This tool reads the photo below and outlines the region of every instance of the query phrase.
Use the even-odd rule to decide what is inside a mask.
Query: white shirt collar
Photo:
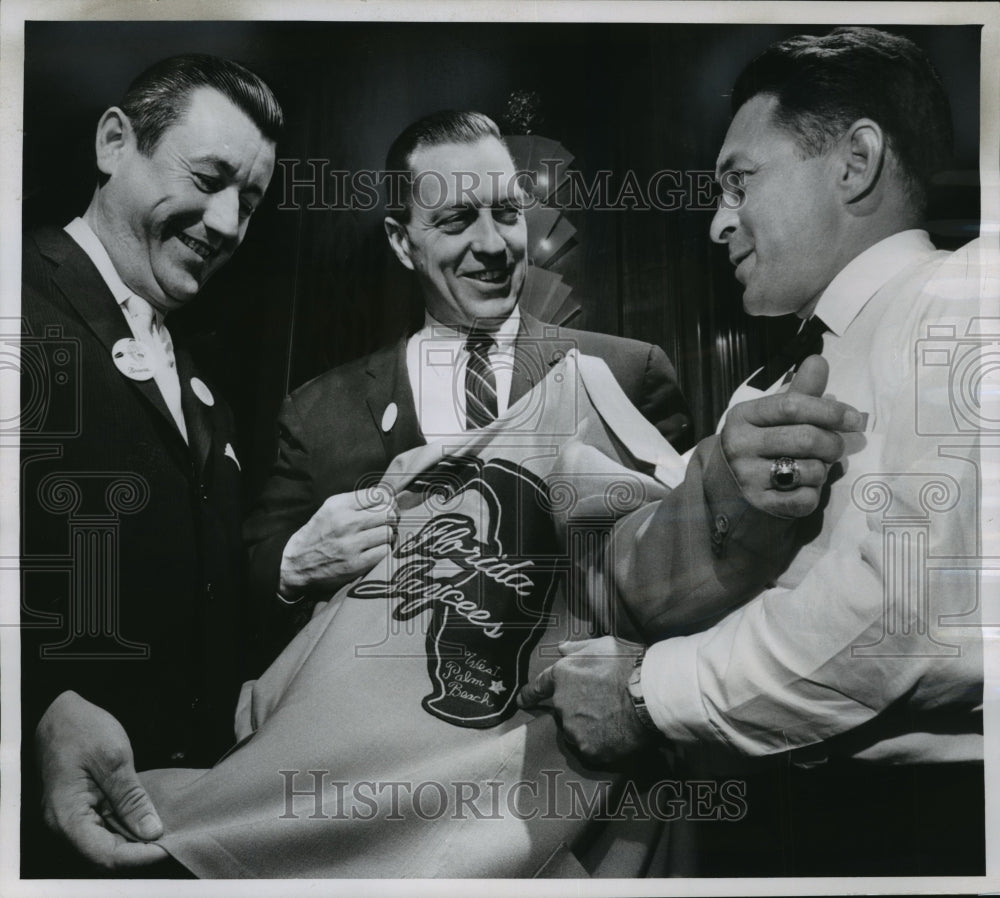
[[[493,334],[497,349],[509,351],[516,341],[520,326],[521,318],[519,308],[516,304],[507,318]],[[435,337],[465,340],[468,335],[450,326],[441,324],[430,313],[425,310],[425,319],[422,332]]]
[[[118,304],[121,308],[131,296],[138,295],[126,285],[117,272],[105,247],[85,219],[78,217],[65,226],[64,230],[80,247],[94,264]],[[164,314],[153,307],[158,327],[163,325]]]
[[[876,292],[900,272],[926,254],[936,252],[926,231],[911,229],[893,234],[870,247],[850,261],[834,278],[823,292],[813,312],[820,318],[832,333],[842,336],[864,306]]]

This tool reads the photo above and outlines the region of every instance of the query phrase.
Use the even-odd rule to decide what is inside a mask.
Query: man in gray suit
[[[388,153],[387,171],[404,173],[402,203],[384,220],[388,240],[398,260],[418,278],[425,305],[425,326],[406,339],[330,371],[299,389],[287,399],[279,418],[279,455],[273,474],[245,530],[250,549],[252,584],[265,606],[327,596],[372,567],[392,541],[392,510],[365,508],[354,489],[364,477],[381,474],[394,456],[419,444],[489,422],[525,395],[570,348],[603,358],[632,402],[681,451],[691,444],[688,410],[676,382],[674,369],[660,348],[633,340],[545,325],[517,308],[528,266],[526,226],[514,163],[493,121],[475,112],[442,112],[417,121],[399,136]],[[462,389],[467,379],[476,387]]]

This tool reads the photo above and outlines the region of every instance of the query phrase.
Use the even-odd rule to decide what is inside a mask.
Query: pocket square
[[[231,443],[227,443],[224,450],[224,456],[231,458],[236,465],[237,469],[241,471],[241,467]]]

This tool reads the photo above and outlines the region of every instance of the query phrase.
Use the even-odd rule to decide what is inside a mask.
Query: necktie
[[[147,301],[135,294],[126,299],[126,310],[132,322],[133,332],[142,344],[149,349],[154,361],[154,380],[182,436],[187,440],[187,429],[182,409],[180,385],[175,369],[175,359],[172,342],[168,329],[160,326],[153,309]]]
[[[766,362],[765,366],[748,381],[748,385],[765,391],[787,373],[795,371],[807,356],[820,353],[823,346],[823,335],[828,327],[816,316],[811,316],[792,340],[791,340]]]
[[[153,335],[155,314],[150,304],[139,296],[133,295],[126,300],[126,306],[128,314],[135,324],[134,331],[141,335],[143,343],[151,343]]]
[[[498,410],[497,393],[495,375],[490,364],[488,353],[494,342],[491,335],[480,332],[471,332],[465,346],[469,354],[465,382],[466,406],[466,429],[481,428],[497,418]]]

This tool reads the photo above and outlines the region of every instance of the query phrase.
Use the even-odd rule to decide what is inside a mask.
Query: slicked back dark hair
[[[220,92],[253,121],[267,139],[276,142],[284,126],[282,109],[270,88],[255,74],[236,62],[219,57],[202,54],[191,54],[171,57],[156,63],[140,74],[130,85],[120,105],[130,120],[140,152],[148,155],[153,152],[164,132],[186,112],[193,91],[204,86]]]
[[[484,114],[474,111],[461,111],[445,110],[430,114],[409,125],[392,143],[386,157],[385,169],[391,177],[395,177],[399,186],[398,199],[392,195],[388,211],[405,224],[410,218],[413,177],[416,173],[412,171],[411,160],[413,153],[422,148],[451,143],[456,144],[472,144],[491,137],[505,145],[498,127],[494,121]],[[403,173],[396,176],[390,173]]]
[[[773,115],[776,123],[794,133],[803,152],[809,157],[820,154],[856,120],[868,117],[880,125],[903,173],[911,200],[918,209],[924,208],[930,176],[950,165],[953,138],[950,106],[942,81],[926,54],[909,39],[869,27],[840,27],[823,36],[800,35],[775,43],[751,62],[738,77],[732,93],[732,114],[758,94],[774,96],[778,102]]]

